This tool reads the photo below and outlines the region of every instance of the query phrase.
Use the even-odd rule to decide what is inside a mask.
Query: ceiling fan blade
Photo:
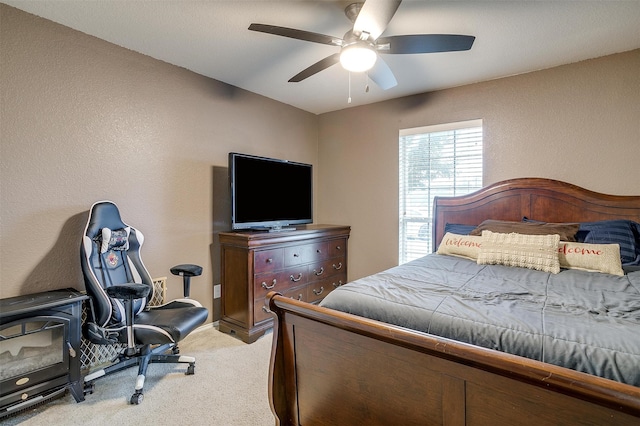
[[[307,68],[288,80],[288,82],[299,82],[339,62],[340,53],[335,53],[314,64]]]
[[[448,34],[417,34],[415,35],[406,35],[385,37],[377,40],[376,44],[376,48],[380,53],[401,54],[432,53],[437,52],[460,51],[471,49],[475,39],[475,36]]]
[[[265,24],[252,23],[248,29],[254,31],[287,37],[300,40],[330,45],[342,46],[343,42],[340,38],[330,36],[301,30]]]
[[[371,70],[368,71],[368,75],[371,80],[375,82],[378,86],[384,90],[397,86],[397,81],[390,68],[382,58],[379,55],[374,66]]]
[[[359,13],[354,23],[353,31],[355,35],[359,37],[362,32],[367,32],[373,40],[376,40],[384,31],[394,15],[402,0],[366,0]]]

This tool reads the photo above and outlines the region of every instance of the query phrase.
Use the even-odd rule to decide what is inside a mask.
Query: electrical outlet
[[[220,298],[221,296],[221,286],[219,283],[218,285],[214,285],[214,299]]]

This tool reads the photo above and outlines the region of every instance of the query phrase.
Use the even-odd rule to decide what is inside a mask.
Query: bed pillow
[[[640,224],[629,220],[606,220],[602,221],[580,223],[580,229],[584,231],[588,231],[582,242],[592,244],[618,244],[620,247],[620,257],[623,265],[640,265]]]
[[[500,233],[484,230],[482,234],[482,240],[477,262],[479,264],[495,264],[533,269],[557,274],[560,270],[558,250],[560,238],[558,234],[538,235],[511,233]]]
[[[501,220],[485,220],[468,235],[481,235],[484,230],[500,233],[515,233],[531,235],[551,235],[555,234],[559,235],[560,240],[569,242],[576,241],[575,236],[579,229],[580,224],[576,223],[556,223],[534,222],[500,221]]]
[[[579,242],[583,242],[584,241],[584,237],[587,235],[588,231],[582,230],[581,227],[575,235],[575,241]],[[522,222],[535,223],[546,223],[548,222],[533,220],[535,219],[530,219],[526,216],[522,218]]]
[[[461,235],[468,235],[478,226],[476,225],[456,224],[446,223],[444,231],[446,233],[451,233]]]
[[[473,260],[477,260],[482,239],[482,236],[474,236],[455,234],[448,231],[443,238],[438,248],[437,253],[439,254],[457,256]]]
[[[620,276],[624,275],[620,257],[620,248],[618,244],[589,244],[574,242],[560,242],[558,250],[559,263],[562,268],[586,270],[586,271],[607,273]]]
[[[640,224],[631,220],[619,219],[607,220],[579,223],[580,227],[576,237],[577,242],[593,244],[618,244],[620,247],[620,254],[622,265],[627,266],[640,265]],[[544,223],[526,217],[522,219],[528,223]],[[560,239],[564,241],[569,241],[564,239]]]

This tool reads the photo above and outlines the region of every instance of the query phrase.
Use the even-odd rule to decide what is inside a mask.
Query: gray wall
[[[212,231],[214,167],[225,167],[229,150],[314,163],[316,176],[316,222],[352,225],[349,253],[350,280],[393,266],[397,263],[398,213],[398,130],[404,128],[482,118],[485,131],[485,184],[514,177],[539,176],[564,180],[596,191],[620,194],[640,194],[638,159],[640,143],[640,50],[512,77],[394,100],[317,116],[139,54],[0,4],[0,298],[67,286],[83,288],[79,264],[79,243],[88,208],[96,201],[109,198],[118,204],[126,221],[146,233],[144,260],[153,277],[169,277],[169,297],[179,297],[182,282],[167,271],[174,264],[191,262],[204,265],[204,276],[193,280],[192,296],[211,309],[213,305]]]
[[[211,309],[213,305],[213,276],[210,246],[213,240],[212,195],[214,166],[226,167],[228,151],[238,151],[317,164],[317,116],[117,46],[7,6],[0,4],[1,99],[0,218],[0,298],[64,287],[84,288],[79,264],[79,246],[89,207],[98,200],[110,199],[119,205],[124,221],[141,230],[146,236],[143,258],[153,277],[168,276],[169,298],[180,297],[182,290],[181,279],[170,274],[169,267],[182,263],[195,263],[204,266],[203,276],[192,280],[191,296]]]

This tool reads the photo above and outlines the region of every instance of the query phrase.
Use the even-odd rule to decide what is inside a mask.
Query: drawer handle
[[[273,258],[268,258],[267,260],[266,258],[266,263],[271,263],[273,262]]]
[[[336,250],[341,250],[341,246],[337,245],[339,246],[336,246]]]
[[[275,287],[277,281],[275,280],[277,279],[273,279],[272,283],[273,284],[269,285],[265,282],[262,282],[261,285],[264,289],[271,289]]]
[[[316,271],[314,268],[313,273],[317,276],[319,276],[323,274],[324,270],[324,269],[322,266],[319,271]]]
[[[302,294],[298,294],[298,297],[294,299],[296,300],[301,301],[302,299]],[[293,299],[295,298],[292,296],[289,298]]]
[[[302,273],[299,273],[297,278],[296,278],[292,275],[290,275],[290,280],[293,282],[297,282],[301,280],[303,275]]]
[[[314,289],[312,290],[314,294],[318,296],[322,294],[324,290],[324,288],[322,285],[319,290]]]
[[[342,269],[343,265],[340,261],[337,266],[334,264],[332,265],[335,270],[339,270]]]
[[[297,253],[293,253],[293,257],[299,257],[299,254]]]
[[[266,306],[262,306],[262,311],[266,313],[271,313],[272,311]]]
[[[318,254],[322,253],[322,250],[321,249],[317,249],[316,251]]]
[[[339,283],[335,283],[334,281],[333,285],[335,288],[339,287],[343,285],[343,283],[340,279],[338,282]]]

